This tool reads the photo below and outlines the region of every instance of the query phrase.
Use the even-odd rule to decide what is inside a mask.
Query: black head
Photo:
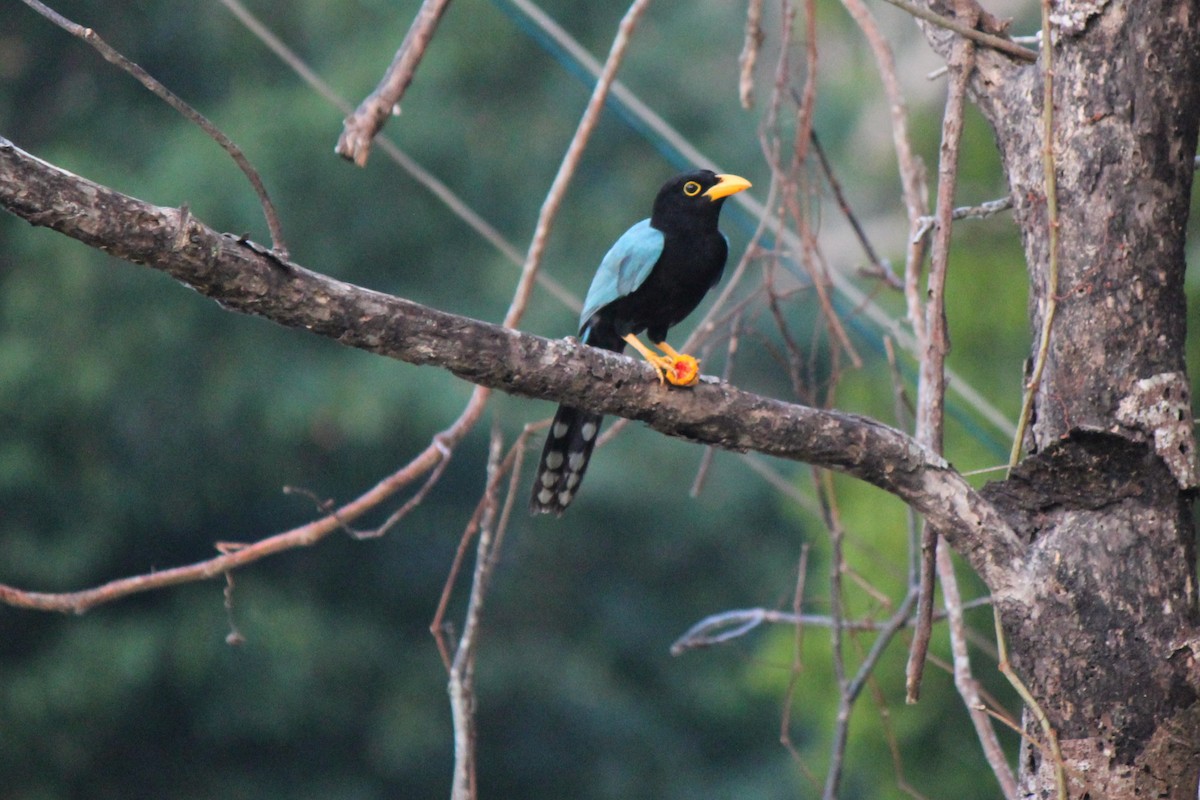
[[[709,170],[698,170],[678,175],[666,182],[660,190],[654,203],[651,224],[661,230],[676,228],[708,227],[715,228],[721,207],[728,196],[750,187],[750,182],[738,176],[729,174],[717,174]]]

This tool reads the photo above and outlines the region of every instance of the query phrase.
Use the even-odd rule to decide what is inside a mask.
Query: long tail
[[[561,516],[574,497],[588,465],[603,416],[564,405],[559,407],[549,430],[533,486],[529,509],[532,514],[551,513]]]

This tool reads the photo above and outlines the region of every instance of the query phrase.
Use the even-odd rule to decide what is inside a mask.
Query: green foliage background
[[[251,540],[310,519],[314,505],[284,485],[345,501],[403,463],[457,415],[471,388],[441,372],[399,364],[226,312],[165,278],[6,216],[0,218],[0,582],[37,590],[67,590],[211,556],[214,541]],[[386,539],[358,543],[340,535],[238,572],[232,617],[247,643],[233,648],[219,581],[131,598],[74,619],[0,608],[0,799],[88,797],[433,798],[448,794],[452,744],[443,670],[427,628],[460,535],[481,490],[489,426],[513,435],[551,405],[499,396],[427,500]],[[596,456],[585,490],[564,520],[515,518],[487,609],[478,678],[483,798],[788,798],[820,795],[777,741],[794,640],[790,629],[760,630],[730,645],[671,658],[668,645],[701,616],[735,607],[788,607],[802,544],[811,545],[807,608],[828,609],[828,538],[814,518],[727,453],[718,454],[704,493],[687,497],[701,449],[633,426]],[[59,4],[202,111],[240,144],[267,180],[297,261],[333,276],[463,314],[499,320],[517,271],[377,150],[364,171],[332,155],[342,119],[218,5],[143,1],[132,5]],[[388,135],[521,247],[591,90],[525,35],[498,4],[476,0],[452,6]],[[240,173],[208,139],[95,54],[14,1],[0,21],[0,134],[50,162],[163,206],[184,204],[209,225],[268,241],[258,206]],[[763,112],[738,107],[735,76],[745,8],[739,2],[655,5],[637,33],[622,80],[703,150],[766,190],[769,173],[757,141]],[[816,123],[852,202],[886,256],[902,262],[904,232],[886,117],[869,54],[838,4],[820,3],[821,86]],[[1027,341],[1022,254],[1005,217],[958,227],[950,290],[953,367],[1014,417]],[[599,126],[550,243],[546,269],[580,294],[609,242],[646,212],[656,186],[676,168],[611,111]],[[997,795],[946,673],[931,666],[920,706],[902,705],[904,642],[894,644],[870,691],[884,698],[909,782],[931,798]],[[371,89],[404,34],[417,3],[258,2],[252,8],[342,94],[356,100]],[[903,595],[905,511],[879,491],[837,479],[851,567],[897,600]],[[791,731],[808,769],[823,778],[836,697],[826,631],[808,630]],[[865,695],[855,710],[843,797],[901,797],[878,705]],[[919,77],[937,64],[900,13],[880,7],[913,91],[913,135],[928,164],[935,165],[941,86]],[[834,404],[892,421],[892,388],[878,333],[844,307],[866,367],[846,374]],[[780,341],[765,315],[745,338],[734,379],[749,390],[792,396],[779,364],[764,354]],[[1005,192],[987,128],[971,114],[959,198],[970,204]],[[555,0],[543,5],[594,53],[604,54],[623,6]],[[960,406],[947,452],[964,470],[998,464],[1008,444]],[[539,293],[522,327],[552,337],[573,332],[574,314]],[[811,293],[800,292],[786,312],[801,342],[820,327]],[[850,614],[880,613],[879,601],[847,582]],[[738,255],[754,223],[729,211],[724,222]],[[807,468],[772,465],[810,496]],[[986,659],[977,660],[983,681],[1007,700]],[[861,264],[857,252],[830,252],[839,270]],[[814,215],[833,226],[837,207],[825,197]],[[778,12],[768,3],[768,40],[777,40]],[[899,312],[901,299],[882,289],[878,300]],[[774,63],[760,65],[761,101]],[[989,614],[975,620],[988,641]]]

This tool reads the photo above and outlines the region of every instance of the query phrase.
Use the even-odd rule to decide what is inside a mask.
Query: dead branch
[[[107,43],[92,29],[77,24],[37,0],[22,0],[31,8],[64,30],[90,45],[108,61],[139,81],[142,85],[202,130],[224,149],[247,178],[256,194],[262,207],[275,250],[283,258],[287,258],[288,252],[278,215],[259,174],[236,144],[209,120],[172,92],[137,64],[133,62]]]
[[[450,0],[425,0],[391,64],[375,90],[363,100],[355,112],[344,120],[344,128],[334,151],[362,168],[366,164],[372,142],[390,115],[398,112],[399,102],[413,79],[416,70]]]
[[[958,160],[967,90],[974,64],[974,52],[971,40],[967,39],[957,43],[949,63],[952,75],[944,114],[939,158],[936,215],[938,222],[934,239],[927,286],[918,386],[918,397],[915,436],[925,446],[940,454],[943,449],[946,380],[945,364],[950,346],[945,309],[945,290],[952,230],[951,219],[958,172]],[[939,533],[935,526],[927,524],[922,532],[918,627],[913,639],[906,671],[906,699],[909,704],[917,702],[930,635]],[[966,21],[973,25],[977,20],[972,4],[964,1],[961,13]]]

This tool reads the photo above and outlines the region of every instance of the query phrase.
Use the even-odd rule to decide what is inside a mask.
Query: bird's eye
[[[689,197],[695,197],[701,190],[701,185],[695,181],[689,181],[684,184],[683,189],[684,194]]]

